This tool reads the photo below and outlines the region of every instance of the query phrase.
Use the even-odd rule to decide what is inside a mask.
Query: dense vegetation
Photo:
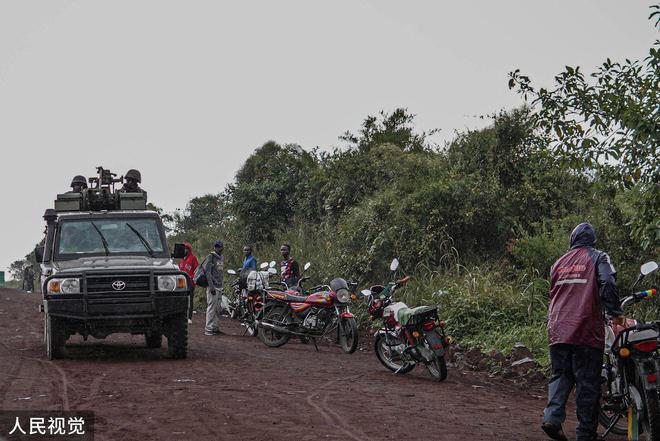
[[[644,248],[633,236],[632,222],[645,203],[638,185],[623,187],[594,168],[573,168],[538,141],[529,108],[494,115],[491,127],[466,132],[441,149],[430,146],[427,134],[415,132],[413,116],[404,109],[366,118],[359,133],[342,136],[350,143],[346,148],[328,153],[320,151],[308,152],[296,145],[279,145],[271,140],[255,151],[223,193],[191,199],[185,211],[173,215],[171,240],[189,240],[200,253],[210,249],[214,239],[223,238],[231,266],[239,265],[241,244],[254,242],[259,260],[277,259],[279,243],[290,242],[297,259],[314,263],[311,273],[318,282],[340,275],[366,286],[387,280],[389,260],[398,256],[406,272],[414,276],[401,299],[411,304],[439,304],[454,336],[470,344],[507,349],[520,340],[543,357],[546,345],[544,325],[547,303],[549,265],[568,248],[568,237],[573,227],[582,220],[593,223],[599,234],[599,246],[609,252],[619,268],[621,286],[627,286],[636,275],[640,262],[655,257],[655,246]]]

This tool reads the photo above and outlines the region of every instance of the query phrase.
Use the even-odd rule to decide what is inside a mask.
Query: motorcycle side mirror
[[[269,263],[270,268],[274,268],[276,267],[276,263],[274,260]]]
[[[181,243],[175,243],[173,251],[171,255],[172,258],[180,259],[185,257],[186,253],[185,244]]]
[[[655,261],[651,261],[642,265],[640,269],[640,273],[642,276],[646,276],[654,272],[658,269],[658,265]]]
[[[304,271],[306,271],[311,267],[311,263],[309,262],[307,262],[304,266]]]
[[[646,276],[652,273],[658,269],[658,264],[654,261],[649,261],[641,266],[640,269],[640,273],[630,289],[634,289],[637,284]]]
[[[227,270],[227,273],[231,275],[235,275],[238,273],[234,270],[232,269],[228,269],[230,270]]]
[[[397,258],[394,258],[392,262],[391,261],[390,270],[391,271],[393,272],[397,270],[399,266],[399,262]]]
[[[264,262],[260,265],[260,269],[265,269],[269,267],[269,263],[265,262]]]
[[[370,296],[371,294],[371,290],[367,289],[365,289],[361,291],[361,294],[366,297]]]
[[[271,275],[273,275],[277,274],[277,270],[276,269],[271,267],[271,268],[268,269],[268,273]]]
[[[43,246],[37,246],[34,251],[37,264],[38,263],[42,263],[43,261],[44,254],[45,250],[45,247]]]

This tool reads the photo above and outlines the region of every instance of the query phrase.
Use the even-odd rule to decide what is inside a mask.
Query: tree
[[[246,236],[257,242],[271,240],[276,230],[285,227],[292,217],[297,215],[304,216],[308,214],[304,212],[312,183],[311,178],[318,167],[316,157],[295,144],[281,146],[273,141],[269,141],[255,151],[246,161],[237,174],[235,184],[229,185],[227,196],[231,202],[231,211],[245,231]]]
[[[533,112],[532,117],[542,137],[550,139],[552,151],[575,169],[595,169],[617,180],[620,186],[629,188],[638,184],[646,196],[634,234],[648,246],[660,239],[660,224],[657,220],[660,203],[660,167],[658,149],[660,145],[660,41],[656,40],[645,59],[636,61],[614,62],[608,59],[593,73],[587,78],[579,67],[566,66],[565,70],[555,77],[555,85],[551,88],[535,88],[528,76],[521,74],[518,69],[510,73],[509,87],[516,90],[531,105]],[[660,24],[660,6],[655,5],[649,18]]]
[[[415,115],[410,113],[404,108],[397,108],[392,113],[380,112],[379,116],[369,115],[363,122],[358,134],[354,134],[349,131],[345,132],[339,139],[348,142],[351,147],[361,150],[368,149],[374,146],[384,144],[392,144],[407,152],[419,152],[431,149],[431,147],[427,139],[440,129],[434,129],[427,133],[426,132],[416,133],[414,129],[414,121]]]
[[[11,263],[8,270],[14,280],[23,280],[23,272],[25,268],[29,263],[26,259],[20,259],[22,260],[17,260]]]

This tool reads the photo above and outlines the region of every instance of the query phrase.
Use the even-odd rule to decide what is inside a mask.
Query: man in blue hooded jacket
[[[607,254],[594,248],[596,237],[593,227],[588,223],[581,223],[571,232],[571,249],[554,263],[551,269],[551,282],[549,299],[548,332],[553,377],[549,381],[548,403],[544,411],[542,428],[549,437],[558,440],[567,440],[562,428],[565,417],[565,405],[572,390],[575,385],[578,423],[576,431],[577,441],[591,441],[599,439],[597,433],[601,374],[604,346],[604,323],[603,309],[618,323],[624,323],[623,313],[616,287],[616,272]]]

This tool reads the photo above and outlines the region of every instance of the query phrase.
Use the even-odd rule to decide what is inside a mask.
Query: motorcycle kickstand
[[[312,341],[317,352],[319,352],[319,349],[316,342],[316,338],[311,338]]]
[[[604,433],[601,437],[604,440],[610,432],[612,429],[621,418],[621,414],[618,414],[615,420],[609,425]]]

